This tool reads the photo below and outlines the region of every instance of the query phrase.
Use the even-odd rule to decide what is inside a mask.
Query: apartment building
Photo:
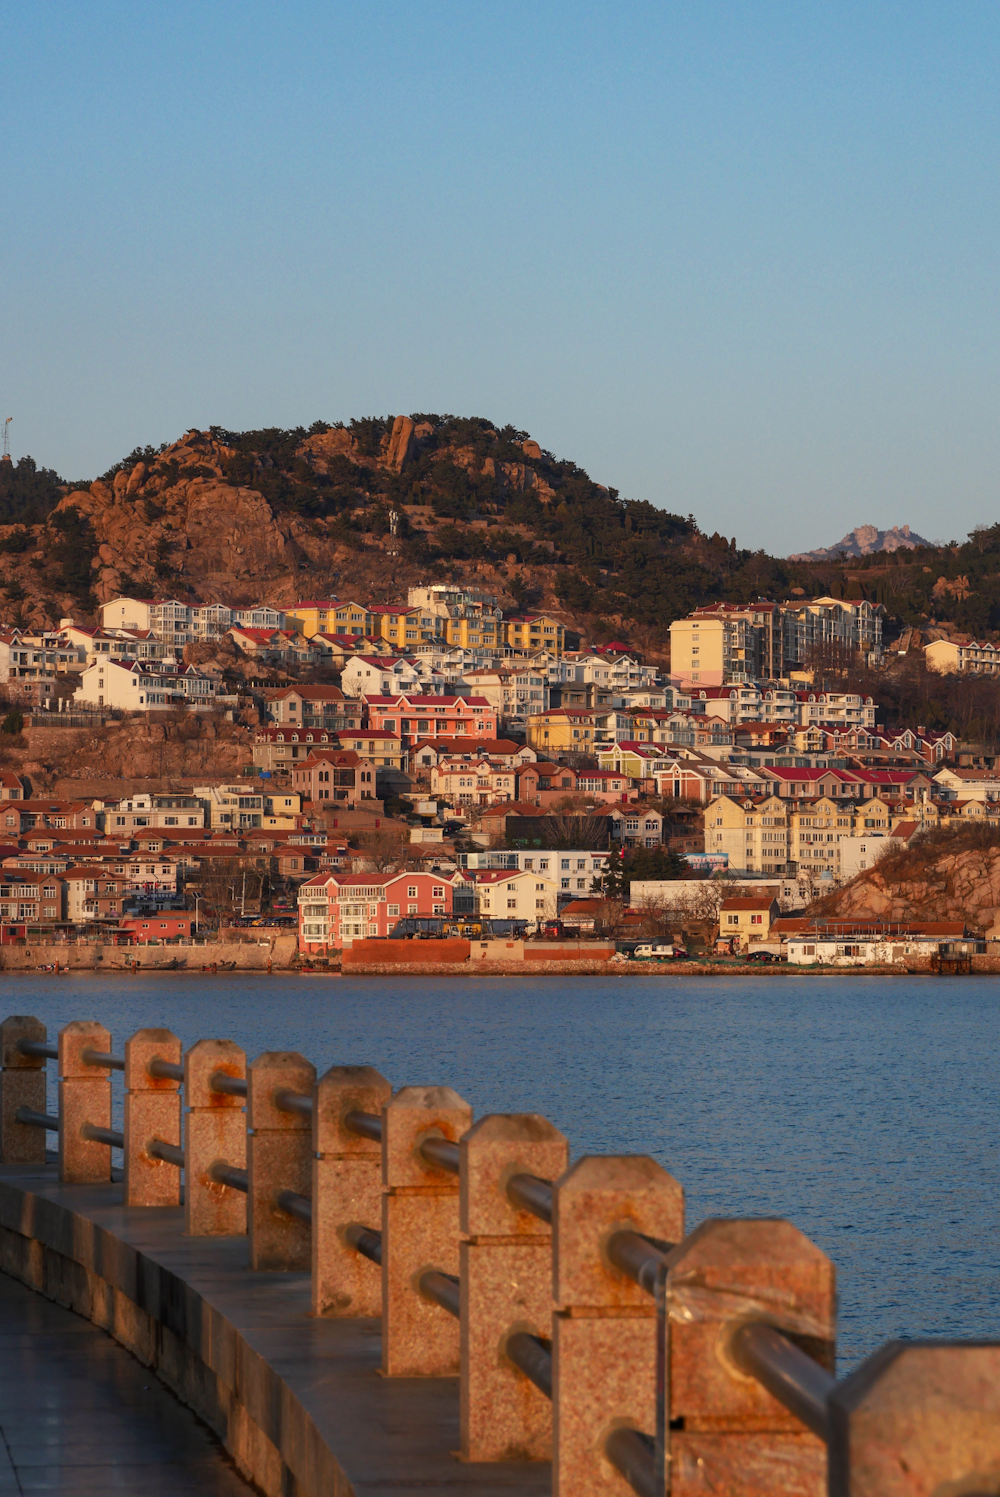
[[[491,739],[497,736],[497,713],[486,699],[477,695],[466,698],[455,696],[409,696],[402,694],[384,697],[379,695],[365,698],[369,726],[400,734],[405,747],[425,737],[439,738],[472,736]]]
[[[549,710],[550,700],[550,689],[546,674],[528,668],[510,670],[501,668],[496,670],[474,669],[466,670],[462,678],[463,684],[488,700],[501,721],[514,725],[522,725],[530,716]]]
[[[503,643],[514,653],[525,653],[543,650],[556,659],[565,653],[565,626],[557,619],[550,615],[527,613],[513,613],[503,618]]]
[[[431,873],[407,871],[399,874],[319,874],[300,885],[298,897],[300,950],[306,953],[348,948],[358,939],[387,938],[402,918],[446,917],[452,913],[455,883],[465,883],[460,874],[445,876]]]
[[[475,761],[443,757],[430,771],[431,792],[435,795],[448,797],[455,806],[487,805],[517,799],[518,773],[511,767],[493,763],[486,758]]]
[[[720,686],[734,682],[758,680],[764,671],[763,632],[748,613],[734,605],[719,604],[714,610],[698,609],[690,617],[673,621],[670,626],[671,656],[671,676],[674,681],[693,686]]]
[[[764,680],[776,681],[824,656],[859,658],[876,665],[882,656],[882,605],[823,597],[780,604],[762,601],[749,605],[719,603],[696,609],[689,617],[671,623],[671,678],[682,683],[716,686]]]
[[[364,759],[352,750],[327,750],[317,750],[292,770],[292,783],[304,800],[317,803],[330,802],[343,806],[354,806],[363,801],[376,799],[377,770],[374,760]]]
[[[204,711],[213,708],[219,684],[217,678],[197,670],[194,666],[176,668],[139,661],[100,658],[82,671],[79,685],[74,694],[74,701],[83,705],[142,712],[178,707]]]
[[[842,600],[826,596],[781,604],[781,628],[783,669],[774,674],[783,676],[795,669],[802,669],[818,656],[829,653],[835,657],[860,657],[871,665],[879,664],[883,655],[882,631],[885,609],[879,604],[873,604],[866,600]]]
[[[408,589],[407,600],[409,608],[419,610],[420,617],[429,616],[435,620],[438,635],[447,645],[464,649],[480,657],[494,655],[503,642],[502,629],[502,613],[495,595],[474,590],[444,585],[427,586]]]
[[[233,624],[271,631],[285,627],[285,614],[265,603],[233,608],[220,604],[190,605],[175,599],[150,599],[118,597],[101,606],[99,612],[103,630],[147,631],[161,641],[177,647],[194,641],[220,638]]]
[[[344,666],[341,673],[341,688],[345,696],[353,699],[366,695],[378,695],[387,696],[415,690],[422,686],[424,694],[434,694],[439,690],[443,691],[447,683],[442,675],[433,673],[424,678],[409,659],[387,656],[354,655]]]
[[[205,824],[205,810],[198,796],[175,793],[152,794],[144,793],[114,801],[95,803],[102,817],[105,834],[118,840],[127,840],[139,828],[203,828]]]
[[[202,804],[207,826],[213,829],[236,830],[247,828],[260,828],[265,811],[265,793],[254,788],[251,782],[239,784],[207,785],[193,788],[193,794]]]
[[[537,751],[543,753],[559,753],[574,752],[590,754],[594,752],[597,741],[596,713],[594,709],[571,707],[559,707],[531,716],[526,725],[526,735],[528,744]],[[616,768],[602,763],[601,767]]]
[[[1000,646],[990,643],[979,643],[975,641],[960,642],[941,638],[932,642],[924,648],[924,656],[928,668],[942,674],[973,672],[979,674],[994,675],[1000,673]]]
[[[362,703],[355,698],[346,699],[339,687],[323,685],[309,686],[296,684],[285,688],[273,688],[265,690],[264,699],[267,712],[275,723],[302,728],[337,730],[343,728],[359,728],[362,723]]]
[[[558,907],[558,883],[553,877],[540,871],[487,869],[476,871],[474,875],[478,912],[485,917],[526,922],[531,927],[556,916]]]

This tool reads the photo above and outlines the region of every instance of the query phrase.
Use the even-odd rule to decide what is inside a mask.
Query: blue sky
[[[168,441],[190,426],[288,425],[413,410],[482,415],[519,426],[605,483],[776,553],[833,542],[857,523],[903,524],[944,540],[998,517],[998,78],[1000,8],[972,3],[483,4],[139,3],[15,3],[1,8],[5,83],[0,91],[0,403],[13,418],[12,447],[75,478],[94,476],[139,443]]]

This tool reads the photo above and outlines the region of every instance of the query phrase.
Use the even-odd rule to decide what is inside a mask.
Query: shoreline
[[[200,967],[187,969],[111,966],[64,967],[57,972],[34,967],[0,967],[0,976],[68,977],[119,975],[123,977],[207,978],[289,977],[337,979],[429,976],[480,979],[494,977],[582,977],[679,978],[844,977],[941,977],[925,968],[911,968],[889,965],[871,966],[739,965],[719,967],[691,963],[657,967],[634,964],[603,964],[599,966],[556,962],[549,964],[464,964],[402,963],[323,968],[277,967],[269,971],[257,966],[213,972]],[[968,973],[948,975],[979,977],[1000,977],[1000,968],[980,968]]]

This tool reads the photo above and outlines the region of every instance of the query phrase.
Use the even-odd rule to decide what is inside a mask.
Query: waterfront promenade
[[[700,1492],[706,1470],[719,1490],[785,1492],[775,1473],[793,1463],[797,1492],[842,1497],[882,1497],[899,1456],[938,1484],[1000,1465],[1000,1341],[981,1309],[931,1342],[922,1323],[838,1379],[835,1262],[798,1222],[728,1210],[691,1228],[681,1180],[647,1153],[613,1148],[626,1127],[622,1087],[651,1045],[668,1089],[682,1076],[682,1050],[659,1041],[653,1011],[611,989],[605,1031],[620,1038],[605,1097],[579,1093],[583,1059],[604,1075],[615,1052],[592,1030],[578,1055],[552,1045],[540,1058],[553,1084],[569,1064],[581,1115],[598,1119],[613,1147],[577,1154],[554,1122],[533,1111],[480,1109],[445,1082],[393,1082],[358,1058],[324,1070],[288,1047],[251,1055],[236,1041],[206,1037],[187,1044],[163,1025],[114,1036],[101,1022],[73,1019],[52,1035],[37,1017],[4,1021],[0,1101],[0,1268],[111,1334],[208,1421],[241,1472],[271,1497],[339,1492],[378,1497],[409,1487],[442,1497],[457,1485],[479,1497],[618,1494],[622,1478],[639,1497],[660,1497],[668,1465],[676,1493]],[[775,1024],[794,1025],[794,1011],[767,1012],[765,988],[739,1014],[737,1072],[749,1070],[762,1114],[764,1075],[797,1092],[798,1131],[809,1121],[834,1165],[819,1070],[794,1078],[773,1044]],[[493,1012],[475,1015],[477,1041],[507,1052],[494,1080],[519,1099],[523,1039],[500,1020],[498,991]],[[732,1135],[701,1137],[702,1156],[724,1163],[755,1115],[738,1116],[719,1068],[688,1077],[687,1092],[727,1097]],[[969,1075],[970,1016],[981,1049],[985,1015],[955,1012],[944,1029]],[[338,983],[326,991],[339,1044],[350,1027]],[[660,1093],[635,1095],[632,1126],[646,1127]],[[809,1192],[816,1185],[788,1140],[779,1152]],[[915,994],[882,1041],[915,1028]],[[441,992],[427,992],[439,1040],[449,1018]],[[400,1039],[416,1035],[416,992],[409,991]],[[926,1131],[933,1091],[923,1083],[913,1100]],[[888,1201],[873,1194],[870,1222],[892,1222]],[[707,1016],[706,1033],[726,1057],[717,1011]],[[847,1071],[836,1057],[834,1099],[848,1096]],[[957,1254],[968,1252],[967,1229],[949,1222]],[[948,1288],[946,1262],[933,1261],[935,1288]],[[292,1026],[287,1012],[266,1016],[286,1036]],[[670,1010],[677,985],[663,983],[660,1000]],[[111,1151],[122,1150],[123,1177],[112,1171]],[[799,1066],[819,1037],[814,1019]],[[58,1159],[43,1151],[49,1135],[58,1136]],[[989,1154],[983,1131],[969,1143]]]
[[[252,1489],[242,1480],[210,1430],[149,1371],[101,1329],[0,1272],[0,1497],[28,1497],[39,1492],[59,1497],[99,1497],[103,1494],[142,1493],[144,1497],[252,1497]]]

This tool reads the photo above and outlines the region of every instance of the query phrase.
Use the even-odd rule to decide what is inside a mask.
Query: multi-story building
[[[193,788],[193,793],[202,803],[208,826],[213,829],[234,830],[245,828],[260,828],[265,811],[265,796],[263,791],[255,790],[251,782],[239,784],[207,785]]]
[[[485,698],[478,696],[410,696],[402,695],[385,697],[378,695],[365,698],[368,721],[372,727],[400,733],[405,747],[425,737],[433,738],[473,736],[492,739],[497,737],[497,713]]]
[[[357,940],[388,937],[402,918],[446,917],[452,913],[455,883],[464,881],[460,874],[445,876],[433,873],[407,871],[396,874],[368,874],[350,875],[321,873],[300,885],[298,897],[300,951],[310,953],[350,947]]]
[[[204,828],[206,815],[201,800],[196,796],[170,792],[161,794],[142,793],[113,802],[97,803],[102,816],[105,834],[119,840],[127,840],[137,828]]]
[[[320,750],[316,751],[292,770],[292,783],[304,800],[317,803],[330,802],[343,806],[354,806],[366,800],[375,800],[377,774],[375,761],[361,758],[354,750]]]
[[[879,663],[883,655],[882,628],[885,609],[881,605],[862,600],[842,600],[825,596],[812,599],[786,603],[781,606],[781,623],[783,670],[774,674],[785,676],[792,670],[803,668],[828,653],[835,658],[861,658],[872,664]]]
[[[779,604],[763,601],[748,605],[720,603],[698,608],[688,617],[671,623],[671,677],[680,683],[716,686],[755,681],[776,681],[823,659],[861,658],[876,664],[882,657],[882,605],[823,597]]]
[[[497,919],[523,921],[534,927],[557,914],[559,885],[553,877],[540,871],[487,869],[475,872],[475,889],[479,912],[482,916]]]
[[[527,613],[513,613],[503,618],[503,643],[514,653],[525,653],[542,650],[557,658],[565,653],[565,626],[557,619],[550,615]]]
[[[947,639],[931,641],[924,649],[924,656],[928,668],[936,672],[945,674],[970,672],[989,675],[1000,674],[1000,646],[989,642],[964,641],[960,642]]]
[[[594,752],[597,741],[596,713],[594,709],[571,707],[559,707],[534,715],[528,719],[526,726],[527,743],[538,752],[551,753],[573,752],[590,754]],[[616,765],[602,765],[614,769]]]
[[[445,585],[409,588],[407,599],[409,609],[419,611],[421,629],[425,628],[424,618],[433,619],[438,638],[448,645],[469,651],[479,657],[493,656],[502,644],[502,613],[496,596],[478,591]]]
[[[298,684],[290,687],[269,689],[264,692],[267,711],[275,723],[303,728],[325,728],[332,731],[360,727],[362,722],[362,704],[356,699],[345,699],[343,692],[335,686],[306,686]]]
[[[463,678],[464,684],[487,699],[496,711],[501,721],[510,725],[523,725],[527,718],[549,709],[550,689],[546,674],[528,668],[519,669],[472,669],[465,672]]]
[[[471,762],[461,759],[444,758],[430,770],[431,791],[436,795],[449,797],[455,806],[485,805],[517,799],[518,774],[513,768],[493,763],[487,758]]]
[[[233,608],[220,604],[190,605],[175,599],[149,599],[118,597],[100,607],[101,624],[105,630],[147,631],[161,641],[174,646],[182,646],[193,641],[220,638],[233,624],[269,630],[285,627],[285,615],[279,610],[264,604]]]
[[[561,849],[545,851],[519,849],[511,850],[496,849],[460,854],[460,865],[470,870],[515,870],[541,874],[557,883],[558,898],[579,897],[590,892],[596,880],[606,871],[611,854],[606,850]]]
[[[82,672],[73,700],[82,705],[143,712],[179,707],[197,710],[209,710],[214,704],[219,683],[217,678],[197,670],[194,666],[172,668],[142,661],[99,658]]]
[[[425,694],[430,694],[447,685],[444,676],[425,678],[416,668],[412,661],[404,658],[355,655],[344,665],[341,675],[341,688],[345,696],[355,699],[364,695],[394,695],[421,687]]]

